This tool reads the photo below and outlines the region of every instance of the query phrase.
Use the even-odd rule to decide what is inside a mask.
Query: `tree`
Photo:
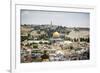
[[[87,39],[88,44],[90,41],[89,36]]]
[[[39,44],[43,44],[42,40],[41,42],[40,40]]]
[[[33,48],[38,48],[38,44],[33,44]]]
[[[40,34],[40,31],[37,31],[38,34]]]
[[[44,42],[44,44],[48,44],[48,42]]]
[[[68,35],[70,32],[71,31],[67,31],[66,34]]]
[[[49,42],[48,45],[51,45],[53,43]]]
[[[26,36],[21,36],[21,41],[27,40],[29,38]]]
[[[70,46],[71,51],[74,47],[72,46]]]
[[[76,38],[74,38],[74,42],[78,42],[78,39]]]

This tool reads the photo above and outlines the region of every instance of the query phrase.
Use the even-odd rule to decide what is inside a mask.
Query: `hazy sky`
[[[41,11],[27,10],[21,10],[21,24],[50,24],[52,20],[52,24],[55,25],[61,25],[69,27],[89,27],[90,22],[89,17],[90,19],[89,13],[85,13],[73,12],[55,12],[45,11]]]

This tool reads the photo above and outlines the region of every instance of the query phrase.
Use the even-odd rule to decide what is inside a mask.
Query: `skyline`
[[[89,13],[74,12],[62,12],[48,11],[41,11],[27,10],[21,10],[21,24],[34,24],[38,25],[45,24],[51,24],[51,21],[53,25],[60,25],[68,27],[89,27],[90,23],[90,17]]]

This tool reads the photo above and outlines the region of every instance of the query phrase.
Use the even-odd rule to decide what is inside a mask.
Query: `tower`
[[[51,21],[51,26],[52,24],[52,19]]]

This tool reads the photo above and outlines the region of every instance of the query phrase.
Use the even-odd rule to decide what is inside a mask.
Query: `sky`
[[[21,24],[33,24],[37,25],[46,24],[50,24],[52,20],[52,24],[55,25],[60,25],[68,27],[89,27],[90,23],[90,14],[89,13],[75,12],[62,12],[58,11],[60,12],[48,11],[41,11],[27,10],[21,10]]]

